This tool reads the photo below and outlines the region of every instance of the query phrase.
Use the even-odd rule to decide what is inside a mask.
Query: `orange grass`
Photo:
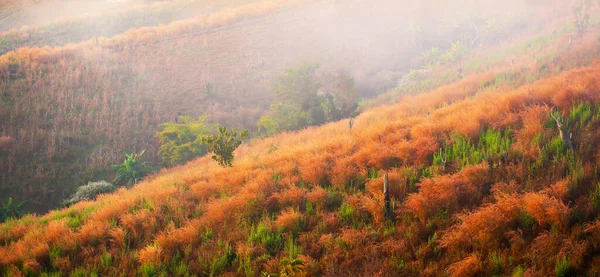
[[[491,273],[495,270],[489,257],[512,257],[515,264],[505,264],[502,270],[511,273],[518,264],[535,276],[553,273],[556,260],[564,256],[569,258],[573,271],[582,272],[597,270],[597,263],[590,263],[591,252],[599,247],[593,240],[599,233],[594,216],[597,212],[589,208],[587,194],[599,180],[595,170],[585,170],[579,188],[571,188],[565,165],[544,164],[543,173],[527,167],[541,152],[541,146],[530,143],[535,135],[541,134],[543,144],[556,135],[556,130],[545,127],[550,107],[560,108],[566,115],[574,104],[585,101],[597,108],[600,103],[600,64],[578,69],[516,89],[483,92],[469,97],[465,94],[450,94],[446,87],[420,96],[407,98],[397,104],[368,111],[357,117],[352,134],[348,133],[347,122],[337,122],[247,143],[237,151],[235,166],[222,169],[205,157],[162,173],[132,188],[47,214],[8,221],[0,226],[0,271],[5,272],[48,272],[57,268],[66,273],[81,267],[91,270],[101,253],[109,252],[118,264],[113,267],[95,266],[100,274],[137,273],[143,265],[153,265],[160,271],[175,274],[172,257],[176,256],[193,272],[205,274],[215,259],[232,251],[245,258],[256,273],[276,270],[287,253],[285,244],[291,241],[300,245],[308,275],[380,275],[387,276],[420,274],[466,276]],[[408,181],[409,173],[430,167],[433,153],[456,133],[475,139],[486,128],[501,130],[507,128],[514,131],[512,151],[502,165],[484,163],[453,172],[434,171],[433,176],[420,178],[413,188]],[[382,217],[381,175],[388,170],[397,223],[386,223]],[[249,241],[249,231],[262,222],[274,236],[281,236],[279,246],[267,244],[264,240]],[[599,138],[598,121],[591,128],[578,131],[576,138],[588,137],[593,146]],[[597,147],[586,153],[575,151],[575,155],[596,170]],[[228,261],[220,273],[235,274],[243,262],[239,259]],[[61,249],[59,256],[50,258],[51,249]],[[585,146],[585,140],[575,140],[576,145]],[[466,80],[455,88],[469,87]],[[275,256],[269,256],[268,249],[276,249]],[[373,169],[379,176],[368,177]],[[572,218],[577,213],[583,214],[581,219]],[[430,111],[429,116],[414,111]],[[272,144],[279,146],[270,152]]]

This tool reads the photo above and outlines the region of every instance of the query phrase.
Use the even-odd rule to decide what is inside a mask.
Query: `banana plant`
[[[116,176],[113,182],[114,184],[118,184],[126,179],[128,185],[136,184],[139,180],[147,175],[152,172],[151,167],[145,162],[141,161],[141,156],[145,153],[145,149],[139,153],[126,154],[126,159],[120,164],[112,165],[116,172]]]
[[[8,201],[6,203],[2,203],[2,205],[0,209],[0,223],[10,218],[17,218],[22,216],[23,212],[22,207],[25,202],[26,201],[23,201],[17,204],[13,204],[13,198],[9,197]]]

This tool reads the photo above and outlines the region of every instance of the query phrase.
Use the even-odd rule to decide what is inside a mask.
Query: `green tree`
[[[325,117],[326,121],[332,121],[339,120],[343,118],[351,117],[355,115],[356,109],[358,107],[359,95],[354,83],[354,78],[343,72],[332,73],[324,74],[321,78],[321,104]]]
[[[232,166],[233,159],[234,157],[233,153],[236,148],[242,143],[242,140],[248,138],[248,132],[249,131],[245,130],[238,135],[239,130],[235,129],[229,130],[225,127],[219,127],[217,135],[206,136],[202,138],[202,142],[208,146],[208,151],[214,154],[212,158],[216,161],[222,166]]]
[[[112,165],[116,172],[116,176],[113,182],[114,184],[118,184],[123,181],[126,180],[128,184],[137,184],[138,180],[144,177],[149,174],[152,170],[150,166],[145,162],[141,161],[141,156],[145,153],[145,149],[139,153],[126,154],[126,159],[120,164]]]
[[[278,122],[271,116],[262,116],[258,121],[257,125],[258,129],[258,135],[261,137],[266,137],[271,136],[279,132],[280,130],[280,126]]]
[[[354,79],[347,74],[341,72],[316,74],[318,64],[303,61],[296,67],[286,69],[284,73],[276,77],[273,86],[277,97],[271,108],[279,128],[285,130],[295,130],[312,125],[319,125],[329,121],[334,121],[346,117],[353,116],[357,106],[359,96],[354,84]]]
[[[206,147],[202,142],[202,137],[209,134],[207,125],[205,124],[206,116],[202,116],[195,120],[188,116],[179,117],[181,122],[170,122],[162,124],[162,130],[156,134],[160,141],[161,145],[159,149],[159,155],[161,156],[163,165],[168,166],[172,166],[182,164],[206,153]]]
[[[282,129],[290,130],[299,129],[311,125],[320,124],[324,122],[324,114],[322,110],[317,92],[319,87],[318,79],[315,73],[319,66],[318,64],[305,61],[302,61],[299,66],[292,68],[287,68],[283,74],[276,76],[273,84],[273,88],[276,94],[276,99],[271,107]]]

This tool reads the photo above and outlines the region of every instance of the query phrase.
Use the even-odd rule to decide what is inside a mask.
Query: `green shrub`
[[[569,121],[570,125],[578,127],[580,129],[586,126],[591,121],[593,113],[592,112],[592,108],[590,104],[583,102],[575,106],[573,106],[570,112],[569,117]]]
[[[258,129],[258,135],[261,137],[266,137],[274,135],[280,132],[280,128],[279,124],[273,117],[269,116],[262,116],[258,121],[257,125]]]
[[[350,222],[352,219],[354,215],[354,211],[353,207],[344,203],[343,203],[338,210],[338,211],[345,222]]]
[[[302,249],[300,246],[296,245],[296,242],[293,237],[290,237],[287,242],[285,246],[285,250],[288,255],[288,256],[290,259],[294,259],[298,257],[298,255],[302,253]]]
[[[555,273],[557,277],[563,277],[570,276],[571,270],[571,264],[569,260],[565,257],[563,256],[561,260],[561,258],[557,259],[557,261],[555,267]]]
[[[525,268],[521,266],[517,266],[514,270],[512,276],[515,277],[521,277],[525,275]]]
[[[113,258],[111,253],[107,252],[103,252],[100,257],[101,263],[105,268],[107,268],[111,266],[113,262]]]
[[[70,197],[63,202],[64,205],[71,205],[77,203],[81,201],[90,200],[94,200],[98,194],[103,194],[113,192],[116,188],[114,185],[105,181],[99,181],[97,182],[90,182],[86,185],[78,187],[75,193]]]
[[[224,272],[225,268],[230,265],[235,259],[235,254],[228,243],[223,244],[219,243],[223,247],[223,251],[212,259],[210,266],[210,276],[217,276]]]
[[[297,276],[297,274],[300,274],[305,272],[304,267],[304,261],[298,258],[290,258],[286,257],[280,260],[280,271],[279,276]]]
[[[150,264],[142,264],[139,269],[139,275],[142,277],[153,277],[158,275],[159,271],[154,265]]]
[[[161,124],[162,128],[156,135],[160,141],[161,145],[159,149],[159,155],[161,156],[162,162],[165,166],[172,166],[185,163],[206,153],[206,147],[202,141],[202,137],[209,134],[209,128],[205,122],[206,117],[204,116],[194,120],[190,117],[186,116],[180,116],[178,122],[170,122]]]
[[[189,267],[187,265],[184,261],[180,261],[174,266],[174,270],[172,271],[176,274],[174,275],[177,276],[187,277],[191,276]]]
[[[453,144],[440,148],[441,149],[433,154],[433,165],[443,165],[446,163],[453,163],[458,170],[470,165],[478,164],[484,161],[490,161],[492,158],[506,156],[512,144],[512,132],[509,130],[502,132],[490,129],[488,129],[480,135],[479,140],[475,143],[466,137],[461,135],[453,135]]]
[[[536,222],[537,222],[535,218],[531,215],[528,213],[524,211],[521,211],[520,222],[522,227],[523,225],[524,229],[531,229]]]
[[[326,209],[329,211],[334,211],[339,208],[342,204],[344,198],[343,194],[330,188],[327,188],[327,196],[325,204]]]
[[[278,230],[275,232],[270,231],[268,227],[264,223],[260,223],[256,226],[250,228],[250,233],[248,238],[248,242],[255,243],[259,243],[265,246],[266,249],[269,254],[274,256],[283,249],[283,245],[282,230]]]
[[[491,271],[495,274],[499,274],[503,272],[504,264],[502,257],[495,252],[493,252],[490,257],[490,263]]]
[[[236,129],[229,130],[225,127],[218,127],[218,135],[213,135],[204,137],[200,140],[208,146],[208,151],[213,153],[212,159],[218,162],[222,166],[232,166],[233,159],[234,157],[233,153],[238,146],[242,144],[242,140],[248,138],[248,132],[249,131],[245,130],[238,134],[239,131]]]

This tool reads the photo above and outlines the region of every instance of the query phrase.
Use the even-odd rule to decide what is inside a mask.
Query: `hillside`
[[[440,1],[342,0],[238,0],[218,1],[174,0],[90,1],[89,8],[79,1],[31,0],[0,0],[0,30],[13,29],[0,35],[0,276],[454,276],[600,276],[600,60],[600,2],[574,0]],[[162,163],[158,131],[176,126],[165,134],[184,144],[200,144],[205,148],[228,128],[250,129],[250,138],[240,134],[231,168],[198,151],[180,162]],[[141,152],[148,165],[148,177],[129,177],[129,184],[114,178],[124,154]],[[104,186],[103,194],[84,200],[76,195],[89,180]],[[27,17],[56,6],[65,8],[61,13]],[[264,117],[278,126],[270,133],[260,129]],[[306,122],[283,126],[300,118]]]
[[[414,97],[408,97],[396,104],[368,111],[357,117],[355,126],[350,133],[346,120],[250,143],[238,150],[236,164],[231,168],[220,168],[206,157],[180,167],[165,171],[133,188],[41,216],[30,215],[0,225],[0,263],[5,274],[18,277],[20,273],[33,274],[84,276],[107,275],[158,276],[259,275],[263,272],[271,274],[302,269],[306,275],[345,276],[467,276],[486,275],[547,276],[594,276],[599,273],[597,247],[599,204],[598,147],[600,122],[599,65],[577,69],[512,90],[497,90],[471,95],[469,80]],[[395,222],[384,220],[382,187],[383,175],[388,172]],[[572,134],[572,150],[561,139],[551,113],[552,109]]]
[[[98,37],[111,37],[132,29],[147,27],[155,27],[161,25],[166,25],[172,22],[194,18],[200,16],[208,16],[212,13],[228,8],[234,8],[247,4],[260,2],[256,0],[201,1],[193,0],[165,1],[108,1],[104,0],[90,1],[46,1],[33,2],[25,1],[17,1],[5,4],[6,8],[0,14],[0,55],[22,47],[64,46],[70,43],[77,43]],[[48,13],[47,10],[60,10],[61,12]]]
[[[532,34],[550,38],[551,45],[562,45],[570,30],[557,37],[553,34],[556,28],[548,28],[540,22],[564,25],[571,20],[563,7],[572,5],[561,0],[554,6],[512,3],[519,13],[507,15],[484,3],[475,4],[468,9],[420,15],[424,32],[430,32],[426,39],[412,39],[407,27],[415,10],[404,9],[394,1],[381,1],[379,5],[357,0],[349,0],[335,3],[315,1],[298,2],[294,1],[225,1],[216,6],[204,5],[205,10],[190,8],[199,1],[158,3],[102,17],[92,16],[60,21],[54,25],[33,26],[9,32],[7,36],[29,38],[16,45],[27,46],[0,56],[0,87],[2,91],[0,135],[11,139],[11,147],[4,149],[0,158],[1,201],[5,202],[11,196],[19,201],[26,200],[28,211],[44,212],[55,207],[77,187],[90,181],[113,178],[109,165],[122,161],[123,153],[147,149],[146,159],[158,163],[156,134],[164,122],[174,122],[179,114],[195,117],[207,114],[211,122],[233,127],[255,130],[258,119],[269,112],[273,99],[272,78],[305,58],[320,63],[323,71],[346,71],[352,76],[362,98],[373,97],[395,86],[400,77],[425,63],[420,56],[421,47],[449,47],[456,36],[475,39],[469,49],[491,55],[490,45],[502,43],[500,50],[513,47]],[[458,81],[455,64],[465,57],[457,55],[452,62],[435,71],[450,77],[412,93],[422,92],[439,85]],[[488,17],[496,19],[497,32],[476,33],[472,26],[488,26],[484,19],[472,19],[469,14],[486,11]],[[138,28],[137,16],[148,18],[169,12],[182,18],[190,14],[201,15],[183,20],[169,21],[170,16],[158,16],[159,22],[144,21],[152,26]],[[591,63],[595,41],[580,50],[584,56],[578,64],[563,63],[561,70]],[[489,74],[489,68],[473,65],[467,74]],[[427,18],[436,18],[435,24],[449,19],[457,22],[439,27],[432,22],[429,27]],[[88,25],[97,26],[83,32],[69,29]],[[220,8],[220,4],[234,7],[215,11],[206,16],[201,14]],[[560,48],[556,55],[570,55],[575,52]],[[528,61],[529,51],[514,56]],[[596,32],[597,21],[592,21],[590,36]],[[99,37],[107,30],[115,36],[109,38]],[[115,24],[120,28],[102,28],[108,23]],[[178,13],[182,6],[190,13]],[[34,39],[40,29],[44,35]],[[166,25],[153,26],[161,22],[171,22]],[[418,85],[428,81],[416,80]],[[80,43],[63,45],[71,41]]]

